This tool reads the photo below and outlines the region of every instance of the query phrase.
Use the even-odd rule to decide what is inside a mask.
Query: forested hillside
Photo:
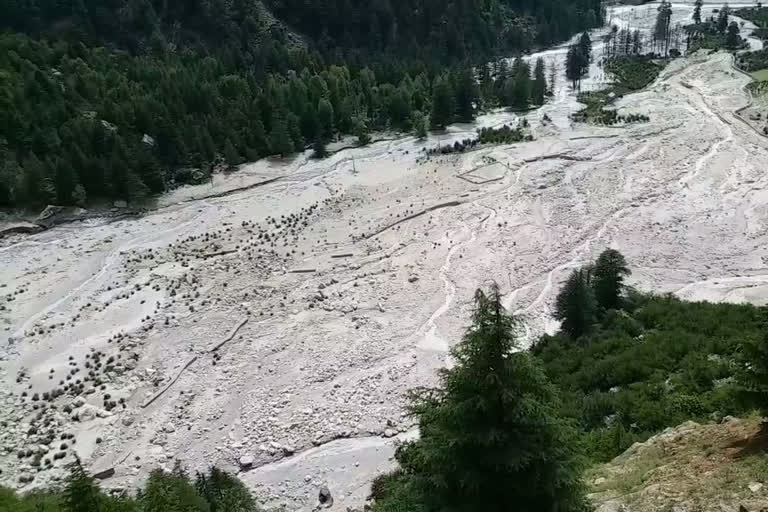
[[[328,1],[300,2],[270,0],[266,7],[255,0],[165,0],[80,0],[70,3],[47,0],[0,0],[0,191],[0,207],[38,207],[49,203],[84,204],[99,199],[139,199],[182,183],[206,180],[216,162],[234,164],[271,155],[287,155],[313,144],[320,156],[326,143],[335,135],[355,133],[365,143],[369,129],[422,130],[436,102],[441,110],[432,120],[433,129],[458,119],[471,120],[481,103],[504,104],[506,71],[498,87],[479,88],[470,71],[472,64],[556,40],[603,21],[598,0],[477,0],[388,2]]]
[[[387,51],[430,58],[437,56],[443,59],[489,55],[500,50],[525,49],[568,38],[577,31],[596,26],[601,20],[601,2],[593,0],[394,0],[324,0],[309,2],[302,0],[266,0],[267,5],[283,20],[317,42],[323,51],[333,51],[337,48],[359,49],[358,53],[365,54],[375,51]]]

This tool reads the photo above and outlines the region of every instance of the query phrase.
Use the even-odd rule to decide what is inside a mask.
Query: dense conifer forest
[[[479,107],[510,103],[509,74],[502,63],[476,77],[473,65],[563,39],[581,30],[603,24],[602,13],[598,0],[456,0],[452,1],[412,0],[407,2],[317,1],[194,0],[189,2],[137,0],[78,0],[74,2],[1,0],[0,36],[0,207],[40,207],[47,204],[84,205],[100,200],[137,200],[184,183],[204,182],[217,164],[234,165],[272,155],[288,155],[312,146],[320,156],[326,143],[340,134],[354,134],[364,144],[370,130],[421,130],[425,119],[437,130],[456,120],[471,120]],[[540,78],[537,88],[524,84],[513,99],[517,107],[544,101]],[[530,67],[516,67],[515,72],[533,85]]]

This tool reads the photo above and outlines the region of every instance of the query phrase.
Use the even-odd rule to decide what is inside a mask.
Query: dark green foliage
[[[36,491],[29,493],[25,493],[23,497],[19,496],[11,489],[0,487],[0,510],[11,512],[61,512],[63,509],[61,494],[53,491]]]
[[[137,500],[143,512],[208,512],[212,509],[204,496],[200,495],[190,481],[187,475],[177,467],[171,474],[160,470],[155,470],[151,472],[147,483],[137,496]]]
[[[572,115],[573,119],[577,121],[611,125],[621,121],[632,122],[648,120],[646,115],[630,114],[620,119],[616,111],[607,107],[625,94],[645,88],[657,78],[664,66],[653,61],[650,56],[636,55],[619,55],[603,59],[603,66],[606,72],[613,79],[613,83],[608,87],[602,90],[579,93],[578,101],[586,105],[585,109]]]
[[[359,118],[354,121],[354,134],[357,138],[358,145],[363,146],[368,145],[371,141],[371,137],[369,133],[367,124],[365,120]]]
[[[194,168],[209,169],[221,158],[231,165],[273,154],[288,155],[321,138],[327,141],[337,133],[354,133],[354,117],[367,119],[369,129],[411,129],[411,111],[418,110],[431,117],[434,127],[443,127],[455,120],[470,121],[482,102],[471,68],[502,50],[521,50],[570,36],[572,31],[601,24],[603,15],[599,0],[490,0],[481,6],[470,0],[413,0],[371,8],[359,0],[335,4],[286,0],[267,2],[282,19],[308,36],[308,45],[297,45],[281,23],[273,21],[256,2],[162,2],[138,0],[79,0],[72,4],[42,0],[6,0],[2,6],[0,50],[0,207],[41,207],[48,203],[79,204],[98,199],[140,199],[201,175]]]
[[[726,47],[729,49],[734,50],[738,48],[741,44],[740,29],[738,24],[736,21],[732,21],[728,26],[727,30],[726,41]]]
[[[768,39],[768,7],[759,6],[761,7],[747,7],[734,10],[733,14],[738,17],[753,22],[758,28],[753,31],[753,35],[763,40]]]
[[[317,109],[317,113],[319,132],[319,138],[324,139],[330,139],[333,133],[334,128],[334,111],[331,102],[324,98],[318,102]]]
[[[327,156],[327,150],[325,141],[321,138],[317,138],[313,144],[313,152],[312,156],[317,159],[321,159]]]
[[[172,474],[157,470],[151,473],[149,480],[143,488],[138,490],[136,498],[107,496],[98,486],[92,477],[86,474],[78,460],[68,466],[70,473],[62,490],[55,489],[43,492],[39,491],[27,493],[21,498],[12,491],[0,487],[0,510],[11,512],[192,512],[200,511],[211,512],[257,512],[259,508],[253,497],[240,480],[233,476],[216,468],[211,468],[208,473],[198,473],[193,485],[186,473],[177,465]]]
[[[377,512],[427,512],[431,510],[423,496],[423,491],[414,480],[400,468],[390,473],[380,475],[374,479],[371,488],[370,498],[376,500],[372,511]]]
[[[270,134],[270,146],[273,153],[278,154],[282,156],[286,156],[294,151],[294,143],[288,130],[288,126],[286,121],[281,115],[272,120],[272,131]],[[320,140],[319,138],[315,140]]]
[[[241,158],[231,141],[228,138],[225,143],[224,150],[224,155],[226,163],[230,166],[235,166],[241,163]]]
[[[580,38],[579,41],[569,46],[566,58],[566,78],[571,82],[574,89],[579,88],[582,77],[588,73],[591,56],[591,41],[588,34],[585,31]]]
[[[759,410],[763,416],[768,415],[768,311],[765,311],[762,325],[763,331],[761,335],[745,339],[739,359],[738,381],[741,389],[741,394],[747,403]]]
[[[440,62],[490,55],[516,49],[529,49],[535,45],[543,45],[568,38],[573,32],[602,24],[604,14],[601,2],[594,0],[490,0],[479,3],[473,0],[408,0],[372,4],[365,0],[348,0],[344,2],[319,2],[315,0],[267,0],[266,4],[282,19],[318,43],[321,51],[341,50],[348,55],[365,57],[373,53],[411,57]]]
[[[99,512],[105,509],[102,503],[103,497],[99,488],[96,484],[93,478],[86,474],[78,457],[68,466],[69,474],[62,495],[62,499],[63,509],[67,512]]]
[[[736,58],[739,67],[748,72],[756,71],[768,68],[768,48],[756,51],[744,52],[737,54]]]
[[[377,481],[373,490],[377,498],[374,508],[377,512],[398,510],[451,511],[527,511],[556,510],[563,512],[585,510],[585,502],[577,459],[574,433],[557,415],[557,394],[530,353],[515,350],[514,319],[504,311],[498,289],[495,285],[488,296],[479,290],[476,294],[472,325],[452,352],[457,366],[441,371],[441,388],[415,390],[411,396],[411,412],[419,417],[420,439],[400,447],[395,454],[402,471]]]
[[[514,61],[510,77],[506,80],[505,89],[506,105],[510,106],[515,109],[526,109],[529,105],[531,94],[531,74],[529,65],[519,57]]]
[[[534,70],[534,78],[531,93],[531,101],[536,105],[543,105],[548,90],[545,72],[545,66],[543,58],[538,58]]]
[[[631,273],[627,266],[624,256],[614,249],[607,249],[601,253],[592,268],[590,276],[591,284],[597,305],[601,310],[618,309],[621,307],[621,296],[624,286],[624,278]]]
[[[423,139],[427,137],[428,123],[427,119],[421,111],[415,111],[411,116],[411,124],[413,128],[414,135],[419,139]]]
[[[689,39],[689,52],[704,48],[717,50],[722,49],[736,50],[747,46],[746,42],[739,34],[740,30],[738,22],[730,22],[730,8],[725,4],[718,12],[717,18],[712,17],[702,21],[683,27]],[[739,10],[746,18],[755,17],[755,21],[760,21],[760,7]],[[745,56],[758,55],[761,52],[747,52]]]
[[[713,415],[739,415],[765,403],[768,389],[768,359],[765,338],[765,311],[750,305],[687,303],[670,296],[658,297],[629,293],[622,303],[623,310],[608,311],[589,334],[580,337],[577,342],[564,334],[541,337],[531,349],[544,363],[549,376],[563,391],[564,414],[578,421],[583,429],[589,455],[596,461],[605,461],[617,455],[636,441],[644,439],[669,426],[675,426],[689,419],[706,422]],[[733,378],[740,367],[740,385]]]
[[[432,102],[432,106],[430,118],[432,128],[437,129],[443,129],[454,120],[455,106],[454,94],[450,78],[444,74],[442,77],[438,78],[433,88]]]
[[[520,125],[515,128],[505,124],[498,128],[485,127],[480,129],[478,133],[478,142],[482,144],[508,144],[521,141],[532,140],[532,137],[527,132],[524,127]]]
[[[470,122],[474,120],[475,116],[475,105],[479,99],[476,82],[470,69],[465,69],[460,72],[456,80],[455,92],[456,98],[456,116],[458,121],[463,122]]]
[[[214,467],[210,469],[208,473],[198,473],[195,482],[195,487],[199,495],[204,497],[210,508],[210,512],[255,512],[259,510],[253,497],[241,481],[229,474]]]
[[[592,61],[592,42],[588,32],[584,31],[581,35],[579,39],[578,44],[579,52],[587,64]]]
[[[703,4],[703,0],[696,0],[694,6],[694,10],[693,15],[692,17],[695,24],[700,24],[702,20],[701,15],[701,11]]]
[[[578,270],[572,272],[556,298],[554,317],[562,322],[561,327],[571,338],[576,339],[585,334],[590,330],[596,314],[596,303],[589,280],[589,272],[585,270]]]
[[[663,68],[663,66],[653,61],[651,58],[643,56],[621,56],[603,60],[603,65],[606,72],[611,76],[615,88],[614,92],[618,94],[625,94],[631,91],[636,91],[644,88],[651,84],[658,76]]]
[[[729,16],[730,12],[729,8],[726,4],[719,10],[717,20],[717,29],[721,34],[725,33],[729,25]]]

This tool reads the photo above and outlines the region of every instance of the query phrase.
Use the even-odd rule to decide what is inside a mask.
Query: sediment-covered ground
[[[0,400],[0,483],[20,487],[54,482],[75,451],[93,472],[115,468],[105,487],[126,487],[156,466],[172,467],[177,458],[192,471],[214,464],[230,469],[251,466],[240,475],[266,503],[306,509],[313,507],[319,485],[328,484],[339,510],[362,503],[372,476],[389,468],[395,440],[415,434],[402,406],[406,389],[431,383],[467,324],[474,289],[496,280],[505,295],[505,305],[520,316],[522,343],[555,328],[550,309],[561,280],[608,246],[622,251],[631,263],[633,286],[693,299],[765,302],[768,292],[768,141],[732,114],[749,100],[742,89],[749,79],[732,68],[728,53],[675,60],[648,90],[620,99],[621,112],[649,114],[651,122],[604,128],[570,123],[568,115],[579,107],[563,83],[551,103],[529,115],[536,141],[425,159],[421,149],[466,138],[476,126],[453,126],[448,134],[422,141],[407,137],[339,151],[325,160],[262,161],[208,185],[178,190],[162,199],[158,208],[140,219],[71,223],[34,235],[6,238],[0,247],[0,342],[2,393]],[[479,118],[478,127],[515,121],[514,114],[499,112]],[[565,48],[542,53],[561,67]],[[675,16],[688,17],[692,6],[675,4]]]

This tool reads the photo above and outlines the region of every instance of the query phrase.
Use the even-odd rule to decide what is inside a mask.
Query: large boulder
[[[46,222],[57,216],[61,215],[66,209],[66,208],[62,206],[53,205],[49,205],[37,216],[36,221],[42,223]]]
[[[48,205],[36,218],[35,223],[46,228],[81,216],[87,211],[78,207],[66,207],[54,205]]]
[[[319,491],[318,498],[318,506],[322,508],[330,508],[333,504],[333,498],[329,489],[327,486],[322,486]]]
[[[254,462],[254,457],[250,455],[242,455],[239,459],[239,464],[241,469],[243,470],[247,470],[252,468],[255,461]]]

